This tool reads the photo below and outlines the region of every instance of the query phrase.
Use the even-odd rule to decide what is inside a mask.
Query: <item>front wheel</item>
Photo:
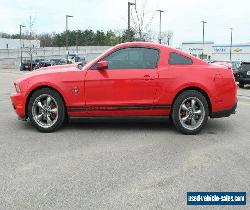
[[[190,135],[199,133],[201,130],[205,125],[207,123],[209,110],[207,101],[205,97],[199,92],[195,90],[188,90],[183,92],[176,98],[176,99],[173,104],[172,110],[172,114],[173,122],[176,128],[182,133]]]
[[[34,92],[31,97],[28,104],[28,116],[33,126],[35,126],[39,131],[44,132],[52,132],[59,128],[62,124],[64,122],[65,116],[65,108],[63,100],[59,94],[56,91],[49,88],[43,88]]]

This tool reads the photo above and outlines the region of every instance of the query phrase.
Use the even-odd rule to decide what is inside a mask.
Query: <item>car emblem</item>
[[[74,93],[74,95],[78,95],[79,90],[78,87],[74,87],[74,91],[73,89]]]
[[[241,52],[243,50],[239,48],[237,48],[233,50],[236,52]]]

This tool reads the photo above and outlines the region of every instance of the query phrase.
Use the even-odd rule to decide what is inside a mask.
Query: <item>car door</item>
[[[96,65],[89,69],[85,79],[85,99],[86,106],[89,106],[89,114],[93,116],[134,115],[145,115],[150,113],[156,92],[156,79],[158,78],[157,69],[157,64],[159,57],[159,50],[157,49],[140,47],[128,47],[119,49],[111,53],[102,59],[108,62],[108,68],[103,70],[98,70]]]

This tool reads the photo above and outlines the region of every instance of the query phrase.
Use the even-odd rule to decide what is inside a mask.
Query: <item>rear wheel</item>
[[[201,130],[205,125],[207,123],[209,110],[207,101],[205,97],[199,92],[195,90],[188,90],[183,92],[178,96],[174,102],[172,110],[172,116],[173,122],[176,128],[181,132],[185,134],[191,135],[192,134],[196,134],[201,131]]]
[[[240,82],[239,81],[239,86],[240,88],[244,88],[244,83]]]
[[[56,91],[49,88],[42,88],[33,93],[29,101],[28,106],[28,116],[33,126],[35,126],[39,131],[44,132],[52,132],[59,128],[62,124],[64,122],[65,116],[65,108],[64,103],[61,97]]]

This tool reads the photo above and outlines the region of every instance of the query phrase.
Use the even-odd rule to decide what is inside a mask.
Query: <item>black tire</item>
[[[193,90],[187,90],[178,95],[178,96],[173,103],[171,115],[172,115],[173,123],[178,131],[179,131],[184,134],[189,135],[193,135],[199,133],[206,124],[208,119],[209,111],[208,103],[205,97],[199,91]],[[181,107],[185,101],[190,99],[194,99],[198,102],[200,103],[200,107],[202,107],[202,113],[200,119],[197,121],[199,122],[197,126],[192,129],[190,128],[184,127],[183,122],[182,123],[180,118],[180,113]],[[188,112],[189,113],[190,112],[186,111],[186,116]],[[190,122],[191,124],[191,120],[190,118]],[[189,109],[191,108],[190,106]]]
[[[36,128],[41,132],[48,132],[46,133],[52,132],[58,129],[63,123],[65,119],[65,107],[64,102],[61,96],[55,90],[48,88],[41,88],[33,93],[28,103],[28,116],[32,125]],[[35,120],[32,112],[33,108],[31,107],[35,106],[35,101],[40,97],[44,95],[52,96],[50,97],[53,98],[53,102],[55,100],[57,107],[57,117],[54,121],[53,125],[49,126],[50,127],[45,127],[41,125]]]
[[[244,83],[240,82],[239,81],[239,86],[240,88],[244,88]]]
[[[173,120],[172,115],[171,116],[170,114],[168,119],[170,124],[173,124]]]

